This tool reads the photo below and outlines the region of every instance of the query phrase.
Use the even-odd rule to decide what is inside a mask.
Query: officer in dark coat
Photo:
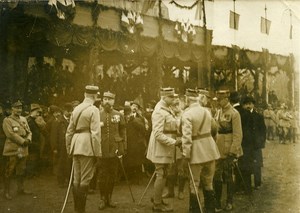
[[[118,171],[119,165],[118,155],[124,155],[127,148],[126,145],[126,126],[124,118],[122,114],[118,111],[113,109],[114,104],[115,100],[115,94],[108,92],[104,92],[102,102],[103,109],[100,111],[101,139],[101,143],[102,157],[98,158],[98,163],[100,198],[100,202],[99,209],[101,210],[107,207],[113,208],[117,207],[111,201],[112,194]]]
[[[248,96],[243,99],[242,104],[243,108],[247,110],[248,114],[246,115],[247,123],[245,127],[245,133],[243,137],[242,146],[244,154],[240,161],[240,165],[244,180],[245,180],[247,187],[251,188],[251,174],[253,171],[254,177],[255,188],[259,188],[261,184],[261,168],[263,165],[262,149],[265,147],[266,133],[266,127],[264,121],[264,117],[260,114],[254,109],[255,100],[251,97]]]
[[[141,179],[142,165],[145,160],[145,153],[147,145],[146,138],[146,120],[141,111],[140,106],[136,101],[131,104],[131,113],[128,120],[126,128],[127,136],[127,154],[125,158],[126,167],[127,167],[128,174],[131,179],[134,178],[137,180]]]

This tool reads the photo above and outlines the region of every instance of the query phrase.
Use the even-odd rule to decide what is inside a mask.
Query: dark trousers
[[[98,180],[100,193],[101,199],[110,200],[113,190],[117,176],[118,172],[119,165],[119,161],[117,157],[113,157],[111,158],[100,158],[98,162]]]

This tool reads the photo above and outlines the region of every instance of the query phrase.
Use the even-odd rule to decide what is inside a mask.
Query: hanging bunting
[[[177,7],[183,9],[187,9],[191,10],[192,9],[200,2],[201,4],[201,0],[197,0],[190,6],[188,6],[182,5],[178,3],[174,0],[170,1],[170,4],[173,4]]]

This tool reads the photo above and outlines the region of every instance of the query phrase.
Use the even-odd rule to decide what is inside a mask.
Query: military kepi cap
[[[198,89],[198,94],[203,95],[207,96],[205,97],[210,97],[210,94],[208,90],[204,89]]]
[[[174,97],[175,93],[175,89],[173,88],[167,87],[169,88],[161,88],[160,91],[160,96],[170,96]]]
[[[114,99],[115,99],[115,94],[109,91],[103,93],[103,97]]]
[[[13,102],[11,106],[14,107],[18,107],[22,106],[22,102],[19,100],[15,101],[14,104]]]
[[[198,91],[195,89],[188,89],[190,88],[186,89],[185,95],[191,97],[198,97]]]
[[[228,98],[230,94],[230,91],[228,90],[219,90],[217,91],[216,92],[217,98]]]
[[[85,87],[85,93],[90,94],[97,94],[98,90],[99,92],[99,87],[98,86],[88,85]]]

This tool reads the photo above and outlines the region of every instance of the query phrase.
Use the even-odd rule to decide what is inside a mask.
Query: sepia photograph
[[[300,0],[0,0],[0,213],[140,213],[163,212],[194,213],[300,213],[300,87],[299,83],[300,61]]]

